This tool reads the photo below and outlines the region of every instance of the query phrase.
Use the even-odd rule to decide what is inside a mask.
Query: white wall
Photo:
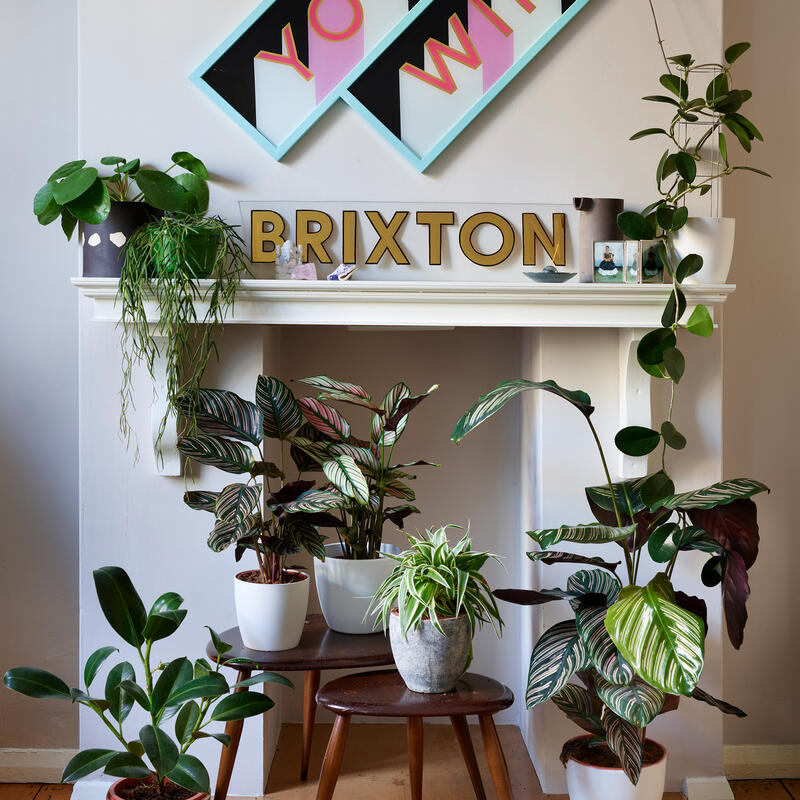
[[[32,197],[56,166],[77,156],[77,4],[76,0],[34,0],[5,4],[0,34],[0,73],[3,77],[3,122],[0,133],[3,190],[0,199],[0,279],[3,283],[0,302],[0,494],[2,551],[0,585],[0,673],[13,666],[30,664],[46,668],[73,682],[77,676],[78,612],[77,608],[78,476],[77,299],[68,279],[77,270],[77,248],[66,243],[58,223],[42,229],[31,212]],[[34,701],[2,689],[0,693],[0,748],[63,748],[77,745],[77,712],[69,703]]]

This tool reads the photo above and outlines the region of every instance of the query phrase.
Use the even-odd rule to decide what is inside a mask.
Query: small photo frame
[[[624,246],[625,283],[637,283],[641,282],[641,249],[639,241],[625,241]]]
[[[594,283],[621,283],[625,281],[624,255],[624,241],[600,241],[593,243],[594,261]]]
[[[664,279],[664,267],[659,252],[659,246],[663,243],[659,240],[645,240],[640,242],[641,248],[641,283],[663,283]]]

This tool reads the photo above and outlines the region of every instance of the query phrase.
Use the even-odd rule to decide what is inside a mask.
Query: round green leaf
[[[671,326],[680,320],[684,313],[686,308],[686,298],[682,290],[675,286],[669,297],[662,316],[661,323],[663,328],[671,328]]]
[[[663,361],[664,350],[670,347],[674,347],[677,341],[673,332],[666,328],[661,328],[650,332],[643,337],[637,348],[637,354],[640,361],[645,364],[654,365],[660,365]]]
[[[216,705],[210,719],[214,721],[228,721],[242,719],[264,713],[274,706],[274,702],[266,695],[256,692],[245,691],[229,695],[221,699]]]
[[[651,240],[656,238],[656,232],[651,224],[645,217],[638,213],[630,211],[624,211],[618,215],[617,220],[618,227],[623,234],[630,239],[635,240]]]
[[[695,180],[697,172],[697,163],[693,157],[685,152],[679,152],[675,158],[676,168],[683,179],[690,185]]]
[[[79,752],[68,762],[62,774],[61,783],[73,782],[90,774],[101,768],[106,766],[111,757],[115,755],[115,751],[103,749],[88,749]]]
[[[662,500],[674,494],[675,490],[674,483],[664,471],[660,470],[647,478],[640,488],[640,494],[643,501],[650,509],[656,508]]]
[[[69,212],[78,219],[88,224],[100,224],[107,218],[110,211],[110,197],[106,183],[101,178],[97,178],[90,188],[67,205]]]
[[[119,156],[107,156],[100,159],[100,163],[107,166],[114,166],[121,163],[123,163],[127,160],[123,157]]]
[[[680,531],[680,526],[676,523],[669,523],[658,527],[651,533],[647,543],[648,551],[654,562],[661,563],[668,563],[678,549],[672,538],[672,536]]]
[[[71,174],[60,181],[53,190],[53,198],[61,205],[65,205],[81,195],[93,185],[98,176],[97,169],[93,167],[85,167]]]
[[[61,227],[68,240],[70,240],[77,224],[77,220],[66,207],[61,209]]]
[[[727,63],[731,64],[737,60],[740,56],[750,48],[751,44],[748,42],[739,42],[728,47],[725,51],[724,56]]]
[[[64,178],[81,169],[87,163],[86,160],[74,160],[76,161],[71,161],[64,164],[52,173],[48,179],[48,182]]]
[[[118,173],[124,174],[135,175],[139,168],[141,159],[137,158],[132,160],[128,161],[120,167],[119,166]]]
[[[645,456],[654,450],[659,444],[661,437],[658,432],[646,427],[640,426],[629,426],[619,431],[615,437],[615,444],[620,451],[627,455],[636,457]]]
[[[194,208],[193,210],[200,213],[204,213],[208,210],[209,198],[209,192],[207,183],[197,175],[190,172],[177,175],[175,179],[186,191],[188,196],[192,198]]]
[[[665,421],[661,427],[661,435],[669,447],[676,450],[681,450],[685,447],[687,442],[685,437],[677,430],[673,423],[669,421]]]
[[[704,305],[700,304],[694,309],[687,322],[686,327],[688,331],[698,336],[709,337],[713,335],[713,323],[709,311]]]
[[[27,696],[42,699],[71,699],[70,689],[64,681],[51,673],[37,668],[20,667],[8,670],[4,675],[3,682],[6,687]]]
[[[163,172],[149,169],[140,169],[136,174],[136,181],[149,204],[163,211],[174,212],[180,211],[184,209],[186,191],[175,179]]]
[[[685,358],[680,350],[675,347],[665,349],[663,356],[663,362],[669,376],[675,383],[679,383],[685,371]]]
[[[197,176],[203,180],[209,180],[209,175],[207,169],[201,160],[186,151],[177,151],[172,156],[172,161]]]
[[[689,254],[681,260],[676,271],[676,277],[679,283],[683,281],[687,277],[696,273],[703,267],[703,257],[697,254]]]
[[[661,205],[656,210],[656,220],[661,228],[667,231],[671,230],[673,217],[675,212],[675,208],[665,205]]]
[[[40,225],[48,225],[58,218],[63,208],[52,198],[51,198],[50,202],[45,206],[41,213],[36,216]]]
[[[685,205],[676,210],[672,222],[672,230],[676,231],[683,227],[688,220],[688,209]]]
[[[53,193],[58,183],[53,181],[49,181],[37,191],[33,201],[33,212],[37,217],[47,210],[53,201]]]

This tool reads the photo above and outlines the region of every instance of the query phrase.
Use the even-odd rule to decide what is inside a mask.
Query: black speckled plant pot
[[[104,222],[97,225],[81,224],[81,239],[83,258],[82,277],[95,277],[119,278],[124,260],[124,252],[123,247],[135,230],[161,214],[146,203],[125,201],[126,202],[112,202],[109,215]]]

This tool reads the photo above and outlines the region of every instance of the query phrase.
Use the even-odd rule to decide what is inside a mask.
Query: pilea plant
[[[747,572],[757,557],[759,537],[753,496],[768,489],[763,483],[749,479],[727,480],[702,489],[676,494],[663,462],[660,471],[639,479],[613,482],[602,444],[591,418],[595,408],[586,392],[566,390],[553,381],[507,380],[483,397],[459,420],[451,438],[455,443],[502,408],[514,396],[533,389],[549,392],[571,404],[588,424],[598,450],[606,483],[586,489],[586,497],[597,522],[527,532],[539,549],[528,554],[533,561],[546,564],[565,563],[587,565],[570,576],[565,589],[495,590],[495,596],[526,606],[568,599],[574,616],[553,626],[542,635],[532,651],[526,698],[528,708],[552,699],[567,716],[592,735],[591,743],[610,748],[633,784],[637,783],[642,766],[644,729],[658,714],[674,709],[681,694],[706,702],[729,714],[744,715],[739,709],[706,693],[697,685],[703,666],[707,611],[705,601],[672,586],[672,577],[679,554],[692,549],[709,555],[700,577],[708,587],[722,583],[724,613],[730,639],[736,649],[742,645],[749,588]],[[641,456],[653,450],[663,438],[667,444],[683,446],[686,440],[672,429],[666,435],[626,428],[615,437],[622,452]],[[625,583],[616,572],[622,562],[551,548],[563,542],[586,544],[618,543],[624,557]],[[644,586],[638,585],[643,550],[663,569]],[[569,742],[561,754],[565,764],[571,752]],[[584,686],[569,681],[575,675]]]
[[[182,396],[180,405],[184,413],[195,417],[198,433],[182,438],[178,449],[189,458],[234,474],[250,475],[247,483],[233,483],[218,491],[188,491],[183,499],[191,508],[213,513],[217,519],[207,544],[217,552],[235,543],[237,561],[248,549],[256,553],[261,583],[281,583],[288,579],[286,558],[304,549],[324,561],[323,537],[318,528],[333,527],[354,558],[377,557],[384,520],[389,519],[398,524],[417,509],[409,504],[388,508],[384,505],[388,495],[413,501],[415,493],[403,482],[413,477],[402,470],[420,463],[389,466],[394,446],[406,425],[408,413],[435,389],[414,397],[405,384],[397,384],[378,405],[361,386],[320,376],[305,379],[301,382],[319,389],[319,398],[296,398],[291,389],[275,377],[258,377],[255,403],[243,399],[231,391],[202,389]],[[348,403],[369,410],[373,416],[371,439],[365,441],[351,436],[349,422],[324,400]],[[266,460],[265,439],[275,440],[280,450],[280,465]],[[322,471],[326,481],[318,489],[313,481],[302,479],[305,472]],[[287,481],[287,454],[299,472],[296,481]]]
[[[235,694],[220,671],[220,657],[232,648],[209,628],[218,656],[215,665],[202,658],[193,662],[183,656],[166,663],[153,663],[152,645],[173,635],[187,615],[182,596],[170,591],[156,599],[148,613],[126,572],[119,567],[105,567],[94,571],[94,582],[100,606],[111,627],[140,657],[145,686],[138,683],[133,664],[122,660],[108,671],[102,697],[90,694],[103,664],[118,649],[111,646],[101,647],[88,657],[83,672],[84,688],[71,688],[54,674],[31,667],[12,668],[4,674],[3,682],[8,688],[34,698],[61,699],[84,705],[98,715],[122,749],[92,748],[78,752],[65,767],[61,781],[74,781],[101,770],[108,776],[142,779],[149,789],[137,797],[162,798],[167,780],[195,793],[209,793],[209,774],[200,760],[186,751],[199,739],[212,737],[226,746],[231,742],[227,733],[209,731],[208,726],[261,714],[275,705],[264,693],[250,691],[248,687],[268,682],[293,687],[290,681],[276,673],[262,672],[238,684]],[[151,719],[134,734],[126,733],[124,724],[136,702]],[[174,716],[174,738],[165,730],[165,723]]]

